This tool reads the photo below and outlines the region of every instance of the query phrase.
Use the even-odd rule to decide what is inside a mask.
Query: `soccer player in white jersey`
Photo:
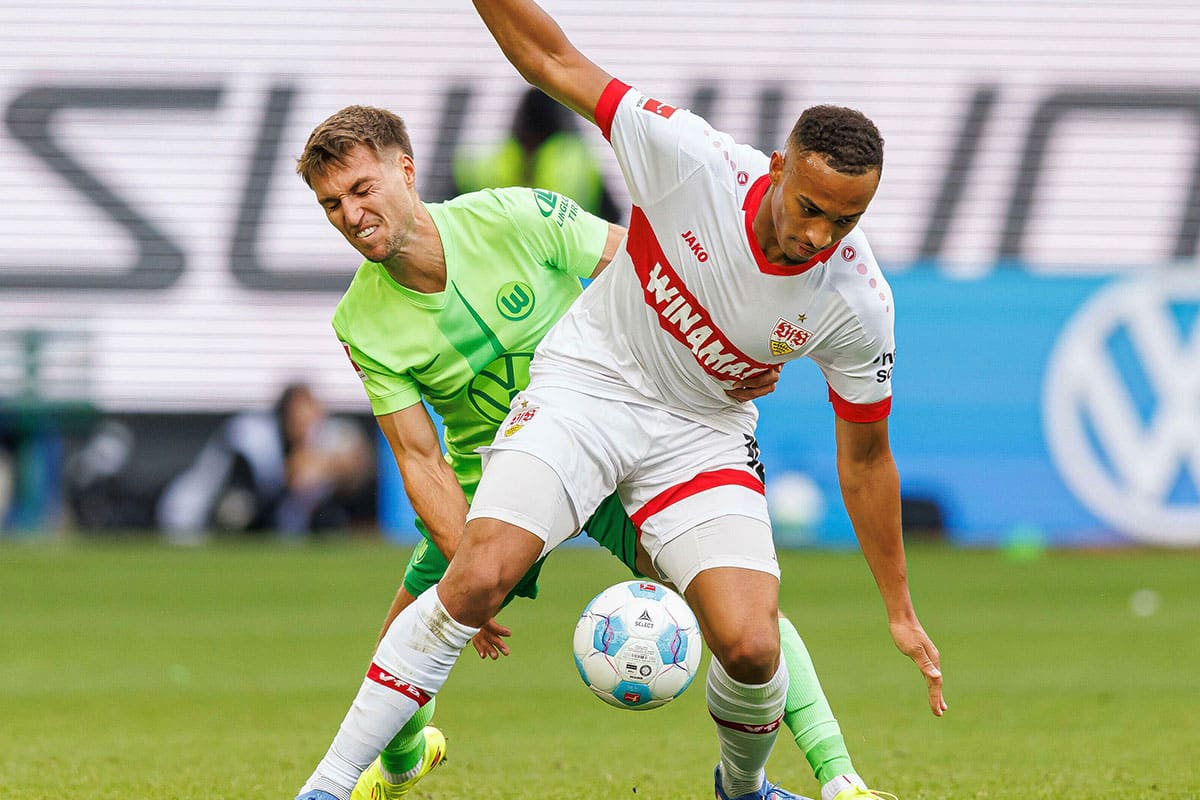
[[[442,203],[422,203],[415,188],[413,152],[403,119],[384,109],[355,105],[337,111],[313,130],[296,165],[335,228],[365,257],[334,313],[333,325],[393,452],[423,538],[413,552],[385,625],[443,576],[461,533],[482,469],[478,449],[492,442],[514,395],[528,386],[528,362],[536,345],[582,291],[579,277],[594,277],[612,258],[626,231],[585,212],[569,198],[541,189],[511,188],[473,192]],[[821,785],[846,785],[844,800],[853,796],[854,766],[804,644],[793,624],[780,616],[780,641],[789,674],[788,701],[783,719]],[[412,717],[355,784],[349,800],[400,800],[445,758],[446,739],[432,724],[433,700]],[[636,577],[657,577],[618,496],[612,495],[583,524],[584,532],[624,562]],[[472,640],[481,657],[507,655],[506,628],[492,622]],[[729,390],[733,400],[748,401],[774,389],[777,370],[740,381]],[[536,597],[539,560],[510,592],[510,596]],[[445,456],[422,399],[443,420]]]
[[[576,532],[602,499],[617,491],[658,571],[684,592],[713,654],[706,694],[721,748],[713,784],[717,799],[787,800],[798,796],[771,784],[763,773],[784,706],[788,673],[779,653],[777,568],[754,439],[756,411],[725,396],[732,383],[792,359],[809,355],[823,371],[834,410],[838,468],[845,504],[884,602],[892,640],[923,672],[932,713],[945,712],[938,651],[919,623],[909,595],[900,523],[899,480],[886,435],[894,355],[892,295],[857,224],[875,194],[882,167],[882,142],[874,125],[859,113],[829,106],[808,110],[797,123],[784,150],[766,156],[712,129],[696,116],[641,94],[609,76],[575,49],[550,17],[530,0],[474,0],[477,9],[509,60],[528,81],[598,125],[614,149],[635,205],[627,238],[611,265],[538,346],[528,390],[518,395],[489,452],[462,541],[442,580],[399,615],[378,647],[373,668],[388,674],[387,685],[367,678],[315,778],[332,781],[348,762],[360,771],[444,683],[461,650],[494,614],[520,576],[543,555]]]

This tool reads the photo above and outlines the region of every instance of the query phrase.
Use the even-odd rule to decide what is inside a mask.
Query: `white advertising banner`
[[[465,0],[395,2],[67,0],[49,4],[18,0],[0,5],[0,398],[33,384],[44,396],[86,397],[109,411],[228,410],[264,405],[289,379],[306,379],[340,408],[366,410],[360,387],[327,322],[358,261],[294,172],[295,159],[314,124],[351,102],[388,107],[406,117],[415,146],[423,198],[440,200],[450,194],[449,158],[458,150],[502,137],[523,86]],[[545,4],[580,48],[611,73],[666,101],[690,107],[743,140],[768,148],[779,145],[802,108],[826,101],[859,107],[877,122],[888,142],[883,187],[863,224],[883,265],[897,272],[923,261],[968,274],[1016,266],[1053,274],[1129,270],[1195,257],[1200,234],[1200,7],[1195,2],[871,2],[551,0]],[[628,202],[614,164],[597,132],[587,131],[620,204]]]

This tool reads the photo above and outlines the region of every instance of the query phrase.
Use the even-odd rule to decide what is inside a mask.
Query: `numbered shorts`
[[[518,394],[491,447],[484,449],[484,473],[467,519],[490,516],[528,529],[547,543],[543,555],[580,530],[579,520],[589,517],[606,497],[616,492],[654,563],[659,564],[661,550],[676,538],[704,526],[710,533],[694,558],[699,560],[681,576],[678,565],[665,576],[682,589],[698,569],[733,565],[778,575],[756,444],[750,435],[723,432],[656,408],[591,396],[568,389],[539,387]],[[509,452],[524,454],[549,467],[541,471],[536,463],[508,458]],[[554,477],[560,482],[566,502],[556,505]],[[713,533],[709,522],[730,518]]]
[[[583,525],[584,532],[624,563],[636,577],[644,577],[636,570],[636,553],[637,531],[616,495],[609,495]],[[403,582],[405,589],[415,597],[441,580],[448,566],[446,559],[432,542],[422,521],[418,519],[416,524],[423,537],[411,555],[405,571]],[[514,597],[536,598],[538,592],[537,579],[544,560],[540,559],[525,575],[504,601],[506,606]]]

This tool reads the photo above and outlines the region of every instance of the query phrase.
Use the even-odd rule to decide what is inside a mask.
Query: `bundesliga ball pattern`
[[[605,702],[620,708],[644,710],[658,707],[679,696],[691,682],[698,668],[702,650],[702,639],[696,619],[684,600],[671,590],[650,581],[629,581],[608,588],[595,597],[583,611],[574,633],[573,648],[577,669],[588,688]]]

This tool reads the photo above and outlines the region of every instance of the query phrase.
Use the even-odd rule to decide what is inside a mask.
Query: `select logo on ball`
[[[531,351],[530,352],[507,353],[489,364],[473,378],[467,389],[467,398],[473,408],[483,417],[496,424],[502,423],[508,415],[512,399],[520,391],[526,387],[529,381],[529,366],[533,355]]]
[[[519,281],[515,281],[504,284],[499,291],[496,298],[497,308],[501,315],[512,321],[519,321],[525,319],[533,312],[535,304],[535,298],[532,288],[526,283]]]

